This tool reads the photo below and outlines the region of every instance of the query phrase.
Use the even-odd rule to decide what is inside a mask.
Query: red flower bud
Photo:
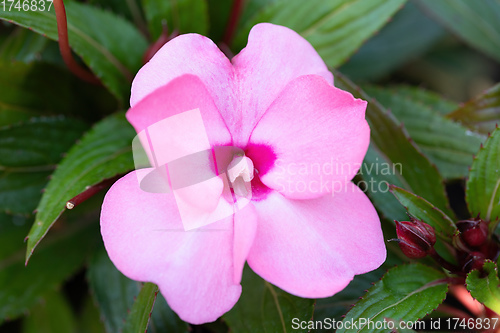
[[[479,252],[475,251],[477,252],[471,252],[467,258],[466,258],[463,270],[467,272],[471,271],[475,269],[482,269],[483,266],[486,259],[485,255],[483,253]]]
[[[468,245],[473,247],[477,247],[482,245],[487,240],[488,236],[488,226],[483,220],[479,219],[472,219],[459,221],[456,224],[460,232],[461,239]]]
[[[458,250],[462,253],[468,253],[471,251],[467,243],[463,240],[459,231],[456,231],[453,236],[452,239],[452,244],[454,248]]]
[[[411,221],[395,221],[396,225],[396,230],[398,238],[399,247],[406,256],[412,259],[423,258],[432,252],[436,239],[434,228],[427,224],[411,217]]]

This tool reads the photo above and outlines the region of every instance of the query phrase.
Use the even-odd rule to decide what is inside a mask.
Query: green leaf
[[[107,332],[113,333],[122,331],[127,324],[125,324],[130,311],[135,305],[134,301],[141,291],[141,283],[129,279],[119,272],[110,260],[104,248],[98,248],[90,262],[87,277],[89,282],[93,297],[98,305]],[[175,332],[188,332],[189,325],[181,320],[169,307],[162,295],[158,294],[155,301],[151,319],[149,322],[148,332],[152,333]]]
[[[243,292],[237,304],[227,313],[223,317],[233,332],[287,332],[293,318],[298,318],[301,320],[307,320],[311,319],[314,308],[314,300],[300,298],[289,294],[272,285],[255,274],[249,267],[245,267],[242,280]]]
[[[30,221],[23,217],[0,214],[0,270],[0,321],[7,318],[11,319],[21,315],[29,308],[33,306],[44,294],[53,289],[81,268],[86,256],[99,238],[96,216],[87,216],[69,223],[61,222],[57,231],[54,231],[40,247],[30,264],[26,268],[24,262],[24,253],[25,249],[24,236],[30,226]]]
[[[2,109],[2,106],[0,101],[0,127],[2,127],[15,124],[20,122],[29,120],[32,117],[36,116],[36,114],[31,112],[27,110],[25,111],[9,109]]]
[[[208,4],[209,21],[209,34],[210,38],[214,41],[219,41],[223,39],[229,18],[233,1],[231,0],[207,0]],[[254,1],[247,1],[240,20],[240,24],[242,22],[245,15],[248,11]]]
[[[130,92],[130,83],[134,75],[141,66],[142,56],[147,46],[147,42],[134,26],[125,20],[110,13],[91,6],[72,1],[65,3],[68,23],[69,42],[71,47],[83,60],[108,89],[122,102],[126,102]],[[0,11],[0,19],[8,21],[30,29],[51,39],[58,40],[57,27],[53,5],[50,11]]]
[[[314,320],[324,320],[327,318],[333,318],[338,321],[342,321],[342,316],[363,296],[367,289],[371,287],[373,283],[377,281],[382,277],[386,270],[383,267],[376,270],[362,275],[356,275],[347,287],[338,293],[331,297],[318,299],[316,301],[314,311]]]
[[[393,242],[387,243],[387,259],[379,268],[370,272],[360,275],[356,275],[346,288],[331,297],[316,299],[313,316],[314,320],[329,320],[334,319],[341,322],[343,317],[352,307],[367,291],[375,282],[379,281],[386,272],[388,268],[403,264],[408,259],[402,254],[398,245]],[[396,238],[394,224],[385,223],[387,220],[382,220],[382,226],[385,238]],[[332,330],[324,329],[322,330],[315,330],[314,332],[330,332]],[[383,228],[387,226],[390,228],[389,232]]]
[[[389,220],[398,220],[403,219],[407,216],[404,209],[393,196],[389,195],[389,185],[392,184],[402,187],[408,187],[403,177],[403,164],[400,162],[392,161],[371,141],[360,171],[360,181],[356,182],[359,187],[368,194],[379,211]]]
[[[0,189],[0,211],[17,214],[31,214],[40,200],[41,196],[41,191],[48,181],[49,176],[62,156],[76,141],[87,127],[83,121],[62,117],[47,117],[33,118],[29,121],[10,126],[0,127]]]
[[[64,80],[65,85],[60,87],[57,83],[59,80],[63,80],[61,73],[56,67],[48,65],[13,63],[9,61],[0,61],[0,68],[2,75],[0,75],[0,126],[13,124],[22,120],[26,120],[43,112],[61,112],[65,104],[65,96],[72,97],[69,89],[59,90],[65,86],[68,87],[67,80]],[[53,75],[55,80],[50,79]]]
[[[446,99],[442,96],[434,92],[418,87],[402,85],[397,85],[399,86],[392,87],[392,91],[397,94],[403,98],[411,100],[415,103],[419,103],[425,105],[429,109],[438,114],[445,115],[450,113],[458,107],[458,104]]]
[[[140,292],[135,301],[128,317],[125,324],[123,331],[125,333],[129,333],[146,332],[156,298],[159,291],[157,285],[153,283],[145,283],[142,287]]]
[[[265,11],[267,7],[278,1],[279,0],[247,0],[245,3],[244,10],[242,11],[238,26],[238,30],[242,29],[246,26],[249,25],[253,18],[261,12]],[[231,3],[227,3],[230,10],[231,8]],[[230,13],[228,11],[227,15],[228,17]]]
[[[432,0],[418,0],[425,10],[440,21],[451,31],[471,46],[480,50],[500,62],[500,54],[498,51],[500,48],[500,1],[496,0],[469,1],[467,0],[442,0],[438,1]]]
[[[171,310],[163,296],[162,296],[160,292],[157,296],[154,306],[152,316],[149,325],[148,329],[148,333],[180,332],[179,333],[185,332],[189,332],[189,325],[183,321]]]
[[[246,43],[248,34],[252,26],[261,22],[269,22],[289,27],[303,36],[312,44],[326,63],[332,67],[336,67],[343,63],[372,35],[380,29],[396,11],[402,7],[406,0],[341,0],[333,1],[313,0],[309,1],[295,0],[279,0],[267,5],[252,19],[248,21],[244,29],[242,29],[235,40],[236,49],[241,49]]]
[[[69,149],[88,127],[88,125],[79,120],[69,118],[61,116],[59,117],[45,117],[33,118],[26,122],[15,125],[0,128],[0,169],[9,170],[22,167],[28,169],[47,169],[47,167],[53,168],[57,162],[61,159],[61,154]]]
[[[376,283],[360,301],[349,311],[343,321],[345,323],[352,321],[359,323],[356,332],[385,332],[389,330],[381,329],[377,330],[375,325],[361,325],[363,320],[375,322],[381,322],[390,320],[399,321],[413,321],[421,318],[436,308],[445,299],[448,287],[444,273],[418,263],[395,267],[388,271],[380,281]],[[337,333],[348,332],[352,331],[345,328],[337,330]]]
[[[140,0],[88,0],[88,2],[94,6],[113,12],[118,15],[126,18],[130,21],[134,22],[136,26],[141,28],[145,27],[145,23],[142,14],[140,6]]]
[[[106,331],[112,333],[122,331],[128,314],[128,310],[131,309],[134,303],[134,298],[139,294],[141,285],[139,282],[133,281],[127,278],[117,270],[108,257],[103,247],[99,249],[94,255],[89,265],[87,276],[92,294],[98,306],[106,328]]]
[[[163,28],[163,22],[167,23],[169,33],[176,30],[180,33],[198,33],[204,35],[208,34],[208,6],[206,0],[180,0],[174,1],[152,0],[142,0],[143,6],[148,23],[148,25],[152,40],[156,40],[162,34]]]
[[[101,322],[99,312],[92,299],[90,295],[87,295],[84,301],[80,316],[78,320],[79,333],[106,333],[103,322]]]
[[[467,275],[466,284],[469,291],[474,298],[498,314],[500,311],[500,288],[499,290],[500,281],[498,277],[497,265],[491,261],[486,261],[483,267],[482,271],[478,270],[473,270]]]
[[[479,152],[472,165],[468,180],[466,186],[466,199],[472,216],[480,215],[484,220],[489,221],[497,220],[500,216],[500,129],[497,128],[487,140],[484,146]],[[494,231],[497,223],[490,223],[490,230]]]
[[[56,66],[44,63],[35,63],[25,64],[20,62],[0,61],[0,110],[0,126],[15,124],[20,121],[27,120],[35,116],[61,114],[72,115],[91,120],[97,118],[100,111],[114,110],[116,106],[109,94],[101,87],[97,87],[83,82],[72,75]]]
[[[16,214],[29,215],[33,212],[41,198],[43,189],[47,183],[50,175],[50,171],[31,172],[27,173],[19,172],[12,172],[0,171],[0,211],[9,214]]]
[[[0,59],[4,61],[19,61],[28,63],[39,59],[48,42],[46,38],[29,30],[17,27],[0,46]]]
[[[335,85],[350,92],[356,97],[369,101],[367,108],[366,117],[371,129],[371,144],[360,172],[367,190],[378,209],[387,217],[391,219],[404,219],[406,215],[397,201],[389,192],[388,184],[396,185],[425,198],[449,216],[454,216],[449,208],[442,179],[438,171],[425,156],[421,154],[417,148],[411,141],[404,128],[395,117],[374,100],[339,73],[335,73]]]
[[[492,132],[495,128],[496,125],[500,123],[500,85],[499,83],[486,91],[481,95],[447,115],[451,119],[459,122],[471,129],[486,134]]]
[[[438,253],[450,261],[455,261],[454,250],[452,250],[448,244],[452,244],[452,239],[457,229],[453,221],[447,215],[423,198],[396,186],[391,186],[391,192],[407,210],[410,215],[434,227],[437,238],[437,241],[435,247]]]
[[[424,154],[435,164],[442,175],[446,178],[459,178],[466,177],[474,155],[486,138],[484,136],[474,133],[457,123],[443,117],[420,102],[410,99],[399,93],[399,89],[388,89],[371,86],[364,87],[365,92],[372,97],[376,98],[381,104],[390,109],[400,122],[404,124],[411,137]]]
[[[31,309],[29,314],[25,319],[23,325],[23,333],[67,333],[76,332],[76,322],[69,303],[65,298],[63,294],[59,292],[51,291],[44,297],[43,301],[40,302]]]
[[[437,236],[445,241],[450,241],[456,230],[454,222],[444,213],[425,199],[396,186],[391,186],[391,192],[407,210],[409,214],[435,228]]]
[[[135,134],[134,130],[126,120],[123,113],[119,113],[106,118],[97,124],[93,129],[83,136],[80,142],[71,148],[67,155],[58,166],[43,195],[37,210],[36,220],[28,236],[27,261],[35,248],[53,224],[66,208],[66,202],[84,191],[89,187],[97,184],[104,180],[126,172],[134,168],[131,148],[132,140]]]
[[[378,33],[366,42],[352,57],[349,61],[340,68],[340,71],[353,80],[373,80],[378,79],[388,74],[395,69],[408,62],[419,57],[444,36],[445,32],[439,25],[424,14],[411,2],[408,2],[402,10],[398,12],[388,24]]]

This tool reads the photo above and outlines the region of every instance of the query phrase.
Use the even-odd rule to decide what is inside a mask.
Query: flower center
[[[251,159],[243,155],[235,155],[233,159],[229,164],[227,168],[227,175],[230,182],[230,186],[233,190],[235,194],[240,197],[247,197],[251,190],[251,182],[254,177],[254,167],[253,163]]]

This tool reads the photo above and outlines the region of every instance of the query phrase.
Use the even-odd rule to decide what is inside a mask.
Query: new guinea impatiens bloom
[[[369,144],[369,128],[365,118],[366,102],[334,87],[333,77],[320,57],[309,43],[295,32],[285,27],[265,23],[254,26],[249,35],[247,46],[230,61],[209,38],[195,34],[181,35],[166,43],[139,72],[132,83],[131,108],[125,115],[140,135],[164,119],[177,119],[173,132],[154,136],[151,129],[144,144],[161,147],[162,165],[204,149],[215,151],[221,147],[236,147],[235,153],[223,152],[225,158],[215,157],[217,166],[201,163],[196,167],[208,169],[213,178],[183,189],[155,193],[141,189],[140,178],[152,169],[135,170],[117,181],[106,195],[101,212],[101,231],[109,257],[120,271],[131,279],[156,283],[172,309],[185,321],[196,324],[214,321],[234,306],[243,291],[240,282],[245,261],[262,278],[291,294],[307,298],[329,297],[346,287],[355,275],[374,270],[384,262],[386,254],[379,218],[369,198],[350,181],[359,169]],[[196,211],[194,225],[186,225],[179,205],[181,201]],[[234,212],[217,221],[208,221],[206,217],[222,206]],[[187,115],[196,109],[206,132],[200,134]],[[144,147],[151,161],[153,148]]]

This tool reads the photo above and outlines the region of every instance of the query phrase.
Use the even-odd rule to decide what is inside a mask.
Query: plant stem
[[[140,9],[136,2],[136,0],[126,0],[126,3],[130,11],[135,24],[143,34],[147,37],[149,36],[149,33],[147,25],[143,17]]]
[[[462,275],[464,274],[458,266],[452,264],[443,258],[436,252],[434,248],[433,247],[429,253],[429,254],[432,258],[436,260],[442,267],[453,273],[458,275]]]
[[[229,46],[231,45],[233,37],[239,21],[243,7],[244,3],[244,0],[234,0],[232,5],[231,12],[223,39],[223,43]]]
[[[67,24],[67,20],[65,8],[63,0],[54,0],[53,3],[56,15],[57,24],[58,32],[59,48],[63,59],[69,70],[73,73],[78,77],[83,80],[93,84],[100,84],[100,81],[93,74],[82,67],[75,61],[72,55],[71,50],[69,44]]]
[[[103,180],[103,181],[95,185],[88,188],[84,191],[73,198],[66,203],[66,209],[72,209],[96,194],[102,190],[109,187],[121,177],[122,175],[115,177]]]

